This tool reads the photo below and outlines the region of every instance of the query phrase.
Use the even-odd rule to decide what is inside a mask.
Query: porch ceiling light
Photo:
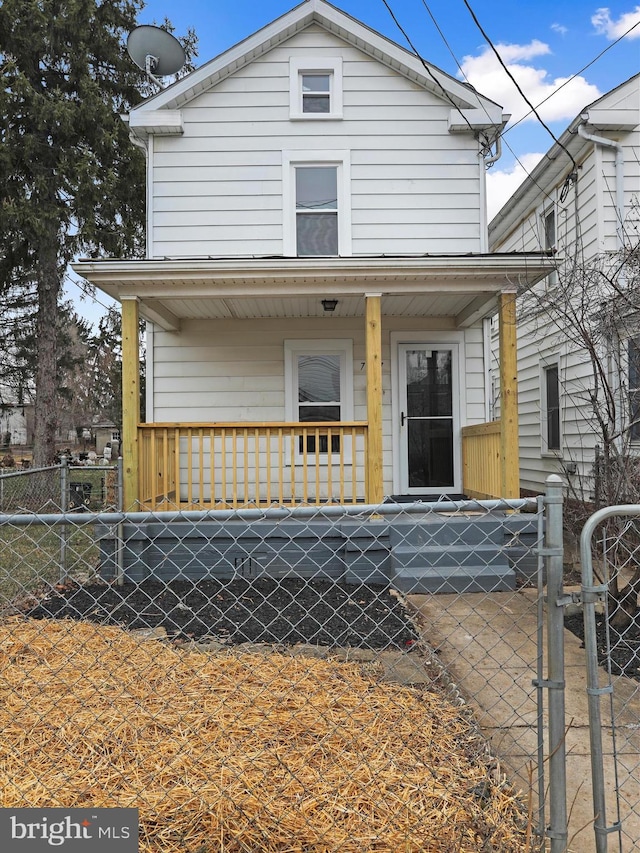
[[[321,303],[325,312],[330,313],[334,312],[336,307],[338,303],[338,299],[322,299]]]

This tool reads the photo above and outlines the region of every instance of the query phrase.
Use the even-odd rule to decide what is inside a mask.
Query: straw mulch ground
[[[210,654],[174,648],[158,641],[143,642],[120,629],[81,622],[34,620],[14,616],[0,624],[0,806],[140,807],[142,853],[304,853],[372,851],[438,853],[514,853],[527,850],[525,818],[509,787],[490,776],[472,726],[463,711],[438,694],[379,682],[374,668],[366,672],[357,664],[238,649]]]

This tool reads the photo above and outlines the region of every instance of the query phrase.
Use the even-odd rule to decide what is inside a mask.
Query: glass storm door
[[[429,493],[441,494],[456,489],[454,437],[457,433],[457,403],[453,385],[454,375],[454,349],[445,345],[437,348],[419,344],[401,344],[399,350],[400,382],[400,435],[402,482],[403,492],[408,494]]]

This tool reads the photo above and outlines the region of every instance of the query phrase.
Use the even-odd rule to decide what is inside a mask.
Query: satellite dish
[[[157,84],[162,85],[155,75],[163,76],[175,74],[182,68],[186,60],[185,52],[179,41],[167,31],[158,27],[150,25],[142,25],[137,27],[129,34],[127,42],[127,49],[130,56],[136,65],[146,72],[149,77]]]

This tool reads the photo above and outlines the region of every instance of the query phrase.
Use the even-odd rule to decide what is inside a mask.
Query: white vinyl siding
[[[153,257],[283,255],[283,151],[349,150],[351,166],[352,254],[477,252],[481,246],[480,179],[477,144],[470,134],[450,134],[446,128],[451,105],[315,25],[213,87],[182,108],[184,136],[154,138],[153,185]],[[343,118],[339,121],[290,121],[290,57],[340,57],[343,69]],[[388,219],[376,222],[375,213],[386,212]]]
[[[538,493],[544,491],[546,477],[552,474],[566,475],[562,464],[576,462],[583,481],[588,485],[593,467],[598,433],[588,400],[593,381],[588,352],[568,342],[566,333],[542,313],[532,320],[518,322],[518,373],[521,488]],[[560,263],[558,278],[561,293],[563,257],[571,264],[575,256],[577,234],[580,254],[587,262],[599,254],[616,251],[615,166],[615,150],[596,147],[579,163],[577,207],[574,186],[562,203],[560,197],[564,176],[554,185],[541,183],[538,199],[520,218],[508,223],[506,236],[496,243],[490,234],[492,252],[535,251],[545,248],[539,214],[548,207],[551,199],[555,201],[556,246]],[[541,423],[544,407],[540,370],[540,363],[556,357],[560,353],[562,384],[562,459],[555,453],[545,454]],[[632,132],[601,133],[621,143],[624,154],[625,211],[631,211],[633,197],[640,188],[640,167],[636,153],[640,138],[640,130]],[[638,87],[637,80],[624,96],[637,107]],[[497,353],[497,336],[494,336],[494,354]],[[503,217],[499,227],[506,225]],[[544,289],[541,282],[536,289]]]

